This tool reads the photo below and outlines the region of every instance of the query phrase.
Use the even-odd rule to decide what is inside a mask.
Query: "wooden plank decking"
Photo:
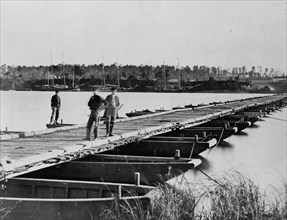
[[[211,120],[217,117],[231,114],[242,109],[258,105],[267,104],[279,100],[283,96],[276,95],[250,99],[241,100],[234,102],[230,102],[219,105],[212,105],[199,108],[193,110],[188,108],[162,112],[138,117],[118,120],[115,125],[114,132],[115,136],[107,138],[103,137],[105,132],[105,125],[101,123],[100,130],[100,137],[93,141],[82,140],[85,136],[85,129],[84,125],[78,125],[62,128],[49,129],[42,131],[29,132],[25,135],[19,136],[15,136],[15,138],[6,140],[1,139],[0,146],[0,157],[1,167],[4,171],[6,178],[10,178],[17,175],[72,160],[90,154],[101,152],[132,142],[147,138],[154,135],[167,132],[177,128],[181,129],[191,127]]]

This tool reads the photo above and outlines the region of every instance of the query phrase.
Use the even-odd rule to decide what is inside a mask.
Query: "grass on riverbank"
[[[203,185],[198,189],[190,187],[182,189],[177,189],[172,186],[167,185],[160,185],[156,193],[152,198],[149,210],[145,210],[139,202],[134,209],[128,204],[104,210],[101,219],[106,220],[144,220],[184,220],[188,219],[205,220],[267,220],[280,220],[287,219],[287,186],[285,183],[283,192],[278,191],[274,194],[272,199],[251,180],[238,173],[232,173],[218,179],[216,185],[213,181],[208,185]]]

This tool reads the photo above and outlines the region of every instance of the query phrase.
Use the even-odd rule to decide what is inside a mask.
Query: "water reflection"
[[[51,116],[50,102],[53,92],[40,92],[34,91],[30,92],[22,91],[17,92],[1,91],[1,129],[9,128],[9,130],[32,131],[46,129],[46,124]],[[220,93],[210,94],[203,93],[128,93],[122,92],[117,94],[124,105],[119,112],[119,117],[124,117],[126,113],[136,109],[138,110],[147,109],[152,110],[160,108],[169,109],[176,106],[181,106],[193,103],[193,104],[208,103],[216,101],[222,101],[238,99],[238,94]],[[84,124],[88,121],[89,110],[87,103],[92,94],[89,92],[61,92],[60,95],[62,102],[62,106],[60,114],[60,118],[66,123]],[[259,94],[240,94],[240,98],[259,96]],[[100,92],[99,95],[104,98],[110,93]]]
[[[252,127],[247,127],[241,135],[234,135],[222,142],[210,152],[203,152],[199,158],[203,161],[200,167],[203,171],[213,178],[222,174],[227,171],[239,172],[246,177],[251,179],[263,189],[271,186],[280,189],[283,187],[283,182],[286,182],[287,177],[286,168],[287,161],[286,154],[286,145],[287,141],[286,130],[286,125],[287,109],[285,108],[281,111],[275,112],[268,117],[264,117],[264,120],[257,121]],[[197,171],[188,172],[189,182],[200,181],[207,178],[206,176],[202,175]],[[272,118],[277,118],[282,120],[275,120]]]
[[[257,124],[254,124],[249,127],[250,128],[259,128],[261,126]]]
[[[198,156],[197,154],[196,159],[200,159],[201,160],[201,164],[198,166],[202,169],[207,170],[209,169],[211,165],[209,161],[205,158],[199,155]],[[196,168],[195,171],[196,172],[197,172]]]
[[[243,136],[248,136],[248,133],[244,132],[245,131],[241,131],[237,133],[234,135]]]
[[[228,148],[233,148],[234,146],[228,142],[225,141],[221,141],[219,145],[217,147],[225,149]]]

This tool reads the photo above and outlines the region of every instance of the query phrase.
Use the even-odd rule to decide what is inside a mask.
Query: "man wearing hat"
[[[90,108],[91,112],[87,123],[86,132],[86,140],[91,140],[91,134],[90,136],[92,126],[95,121],[94,137],[95,139],[98,137],[99,131],[99,124],[101,116],[100,114],[105,108],[105,104],[106,102],[101,96],[97,95],[98,89],[99,88],[93,88],[93,95],[90,99],[88,103],[88,105]]]
[[[116,118],[118,109],[120,104],[118,96],[116,96],[116,89],[117,88],[113,87],[111,89],[112,94],[108,95],[106,98],[106,133],[106,137],[111,136],[113,136],[112,131],[113,131],[114,123],[114,122]]]

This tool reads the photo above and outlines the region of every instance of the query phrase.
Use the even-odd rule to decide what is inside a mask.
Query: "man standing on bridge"
[[[61,105],[61,100],[58,94],[59,92],[57,89],[55,92],[55,96],[54,94],[51,99],[51,104],[52,114],[50,120],[50,124],[54,123],[53,122],[54,116],[55,114],[55,117],[54,124],[58,124],[59,113]]]
[[[95,140],[98,136],[99,132],[99,124],[101,116],[100,114],[105,108],[105,104],[106,102],[101,96],[97,95],[98,88],[93,88],[93,95],[90,99],[88,103],[88,105],[90,108],[91,112],[87,123],[86,132],[86,140],[91,140],[90,134],[93,123],[95,122],[94,135]]]
[[[113,87],[111,89],[112,94],[108,95],[106,98],[107,105],[106,106],[106,137],[111,136],[113,136],[112,131],[113,131],[114,123],[114,122],[116,118],[118,109],[120,104],[118,96],[114,95],[116,94],[116,89],[117,88]]]

